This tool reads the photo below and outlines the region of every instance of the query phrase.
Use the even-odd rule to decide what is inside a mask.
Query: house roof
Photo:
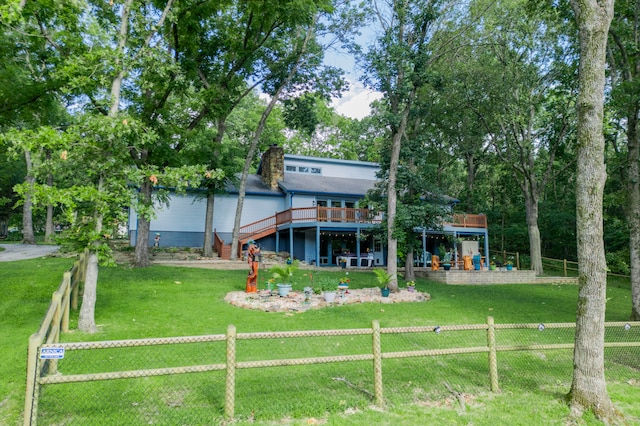
[[[248,174],[247,177],[245,192],[248,194],[259,195],[264,195],[281,196],[283,195],[282,191],[278,188],[271,188],[266,184],[263,181],[260,175],[254,174]],[[238,193],[238,187],[235,183],[228,181],[226,186],[226,190],[230,193]],[[241,176],[239,173],[237,176],[238,182]]]
[[[376,181],[364,179],[350,179],[339,177],[332,177],[308,174],[289,173],[285,173],[285,179],[279,182],[280,187],[286,192],[291,193],[322,194],[327,194],[348,196],[363,197],[368,191],[374,187]]]

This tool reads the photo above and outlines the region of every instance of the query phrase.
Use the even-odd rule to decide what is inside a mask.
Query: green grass
[[[564,353],[499,353],[500,361],[514,368],[500,370],[502,393],[488,392],[486,354],[384,361],[384,386],[388,404],[383,412],[371,407],[371,398],[358,389],[373,390],[370,362],[355,362],[325,365],[238,370],[236,408],[238,424],[249,424],[251,411],[256,414],[252,424],[306,424],[309,418],[321,419],[330,425],[403,424],[472,424],[476,425],[563,424],[569,411],[562,399],[571,380],[571,359]],[[381,327],[486,323],[488,315],[498,323],[574,322],[578,287],[567,285],[450,286],[418,279],[416,289],[430,293],[431,301],[423,303],[347,305],[295,314],[244,310],[227,304],[222,300],[228,291],[243,290],[247,271],[226,271],[156,266],[147,269],[101,268],[95,318],[101,331],[93,335],[73,332],[62,337],[66,342],[216,334],[226,333],[228,324],[234,324],[239,332],[371,327],[372,319],[380,320]],[[221,422],[224,404],[224,372],[209,373],[45,387],[40,411],[50,423],[83,424],[121,424],[124,417],[133,425],[155,418],[158,424],[201,424],[206,417],[211,425]],[[36,331],[64,271],[71,267],[71,259],[46,259],[0,264],[0,280],[3,290],[0,302],[0,350],[6,362],[0,363],[0,424],[19,424],[24,395],[25,354],[29,335]],[[59,364],[66,374],[81,370],[96,371],[217,363],[224,359],[224,342],[204,344],[191,344],[160,351],[150,348],[112,349],[96,352],[74,351]],[[240,360],[357,353],[355,348],[370,344],[366,337],[345,336],[331,339],[308,338],[291,341],[238,341]],[[623,379],[630,370],[623,365],[610,380],[609,390],[618,407],[630,417],[640,418],[640,386],[637,380]],[[482,340],[482,336],[445,334],[385,336],[386,351],[418,347],[452,347],[460,339]],[[629,281],[615,277],[609,283],[606,321],[627,321],[631,309]],[[376,287],[374,274],[350,271],[351,288]],[[443,386],[445,380],[469,396],[465,413]],[[294,290],[301,290],[309,281],[309,271],[296,271]],[[552,341],[558,337],[550,330],[543,335],[537,332],[528,338]],[[314,279],[324,276],[339,277],[340,272],[314,272]],[[584,416],[583,424],[600,424],[590,415]],[[69,401],[69,407],[54,407],[60,400]],[[77,323],[77,313],[72,313],[72,328]],[[261,270],[260,287],[268,275]],[[336,377],[353,382],[351,388]]]

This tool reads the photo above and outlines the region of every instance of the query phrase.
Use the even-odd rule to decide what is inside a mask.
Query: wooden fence
[[[48,363],[39,363],[40,350],[47,345],[56,344],[59,340],[61,332],[69,332],[69,317],[70,309],[77,309],[81,282],[84,282],[86,271],[86,263],[88,259],[88,253],[86,250],[73,265],[71,269],[63,274],[62,282],[52,296],[52,300],[37,333],[30,336],[28,348],[28,354],[26,374],[26,388],[24,425],[31,424],[31,415],[34,405],[34,397],[37,393],[38,386],[37,381],[44,373],[53,374],[57,372],[57,364],[55,358]]]
[[[36,424],[39,387],[59,384],[102,381],[218,371],[225,371],[224,417],[231,422],[235,415],[236,389],[236,371],[242,369],[266,368],[366,361],[371,361],[375,403],[382,406],[385,401],[383,390],[383,360],[418,357],[430,357],[480,353],[487,353],[488,374],[487,381],[489,389],[495,392],[499,390],[497,353],[519,351],[571,350],[574,346],[572,342],[548,343],[552,340],[538,341],[524,338],[518,341],[507,339],[501,342],[496,336],[496,330],[523,330],[548,331],[554,329],[565,329],[574,334],[575,323],[521,324],[495,324],[492,317],[488,317],[486,324],[402,327],[381,328],[378,320],[373,320],[371,328],[358,329],[310,330],[270,332],[237,333],[235,326],[228,325],[227,334],[109,341],[50,343],[42,344],[39,348],[65,353],[70,356],[65,362],[72,362],[72,351],[86,352],[104,349],[167,346],[170,351],[178,345],[217,342],[226,345],[226,359],[220,363],[172,367],[150,368],[139,370],[105,371],[81,374],[50,374],[52,369],[47,369],[48,373],[36,378],[35,397],[33,407],[25,417],[25,424]],[[355,353],[311,357],[289,358],[271,358],[272,354],[255,359],[255,353],[251,354],[253,359],[249,361],[240,361],[249,354],[239,352],[236,345],[238,341],[255,340],[259,341],[325,337],[334,336],[371,336],[371,345],[360,345]],[[452,337],[458,332],[473,332],[475,337],[465,342],[455,338],[456,347],[447,347],[391,351],[382,351],[383,336],[445,334]],[[629,347],[640,348],[640,335],[633,331],[624,342],[608,340],[604,347],[611,348]],[[627,330],[639,330],[640,322],[609,322],[604,326]],[[476,332],[485,334],[483,340]],[[43,365],[52,360],[41,360]]]

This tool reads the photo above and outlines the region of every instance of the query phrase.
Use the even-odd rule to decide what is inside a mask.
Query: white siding
[[[360,163],[353,161],[329,160],[330,159],[318,160],[298,158],[288,158],[285,156],[285,173],[295,173],[286,168],[288,166],[316,168],[321,168],[321,176],[362,179],[376,180],[376,174],[380,168],[370,163]]]
[[[206,199],[198,198],[189,194],[171,194],[169,204],[170,205],[156,206],[156,218],[152,219],[150,226],[151,230],[158,231],[191,232],[203,232],[206,209]]]
[[[156,210],[156,217],[152,219],[150,229],[154,232],[170,231],[175,232],[203,232],[204,228],[206,212],[206,199],[197,197],[191,194],[171,194],[169,205],[158,206]],[[256,196],[248,195],[245,201],[240,225],[245,225],[265,218],[285,209],[284,204],[284,197]],[[214,222],[213,227],[219,232],[232,232],[237,204],[237,195],[216,195],[214,209]],[[137,230],[137,213],[131,208],[130,215],[130,230]]]
[[[293,198],[293,208],[298,208],[311,207],[315,205],[314,203],[316,199],[316,197],[315,196],[307,195],[300,195],[296,194]]]
[[[241,225],[246,225],[273,215],[278,211],[281,211],[289,207],[284,207],[284,197],[262,196],[247,196],[245,200],[241,221]],[[233,195],[222,195],[216,196],[214,214],[214,226],[218,232],[232,232],[237,204],[237,196]]]

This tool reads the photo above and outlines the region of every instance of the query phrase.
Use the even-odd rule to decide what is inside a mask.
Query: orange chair
[[[432,271],[436,271],[439,270],[439,256],[435,255],[433,255],[431,265]]]

